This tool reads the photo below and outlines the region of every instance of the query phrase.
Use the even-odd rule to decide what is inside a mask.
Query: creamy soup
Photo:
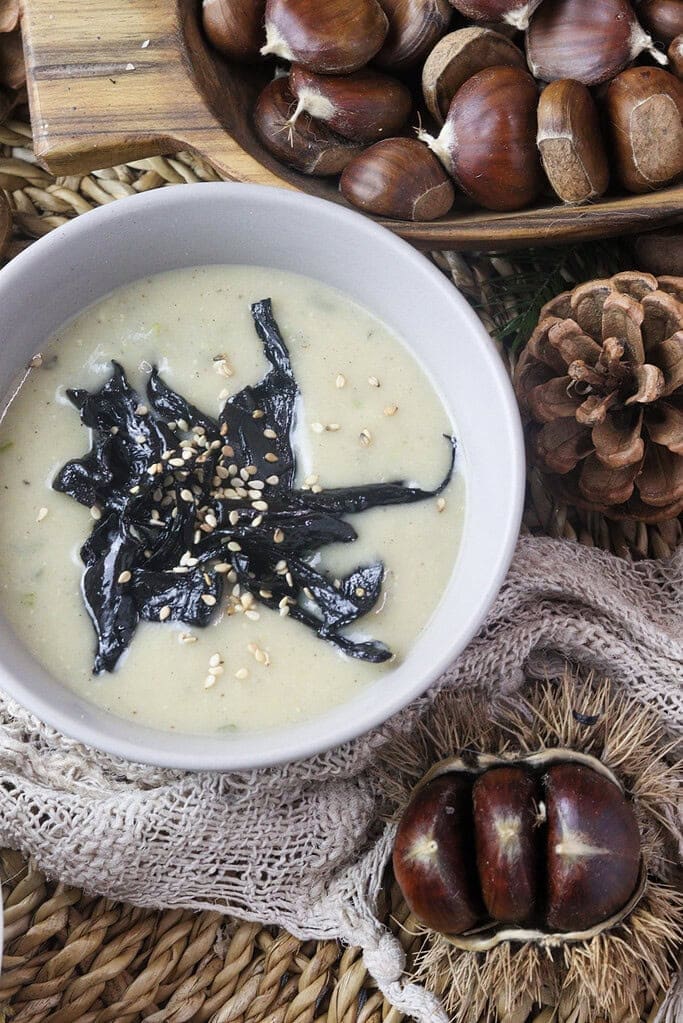
[[[157,728],[196,733],[262,729],[307,719],[346,700],[383,673],[390,671],[406,654],[435,609],[452,571],[462,528],[464,488],[457,455],[453,477],[441,494],[415,503],[384,506],[340,517],[359,534],[353,542],[325,544],[305,556],[316,570],[339,582],[360,565],[384,565],[380,595],[370,610],[341,631],[351,641],[384,644],[393,656],[377,664],[347,654],[293,617],[295,607],[268,606],[238,586],[230,573],[206,627],[187,626],[163,608],[138,626],[113,670],[94,674],[95,634],[81,591],[84,566],[79,553],[99,515],[51,486],[67,461],[82,458],[91,440],[66,392],[69,387],[98,391],[112,375],[112,360],[118,361],[143,401],[151,367],[157,366],[165,383],[215,420],[228,399],[249,385],[257,385],[270,368],[252,320],[250,304],[269,297],[299,389],[291,446],[297,459],[294,484],[301,494],[323,495],[333,489],[398,480],[431,491],[448,475],[453,425],[426,375],[397,337],[375,317],[335,290],[303,277],[264,268],[221,266],[172,271],[119,289],[72,320],[42,347],[0,420],[0,606],[24,644],[51,673],[83,697],[117,715]],[[260,495],[245,481],[251,499]],[[276,571],[286,574],[284,557]]]

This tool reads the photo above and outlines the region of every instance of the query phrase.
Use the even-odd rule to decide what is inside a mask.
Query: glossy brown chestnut
[[[315,120],[304,113],[292,124],[292,115],[296,106],[296,101],[288,86],[287,78],[276,78],[268,84],[258,98],[253,115],[255,129],[264,146],[281,161],[307,174],[321,176],[338,174],[354,156],[361,152],[363,147],[333,133],[323,122]]]
[[[640,835],[633,812],[620,791],[609,779],[582,765],[566,763],[550,766],[544,778],[547,813],[547,924],[554,931],[582,931],[615,914],[627,901],[636,887],[640,861]]]
[[[353,205],[369,213],[415,221],[429,221],[445,215],[454,202],[454,191],[451,181],[436,157],[419,141],[406,138],[395,138],[380,141],[352,160],[341,175],[340,188],[343,196]]]
[[[543,0],[450,0],[451,5],[467,17],[479,22],[505,22],[520,30],[526,30],[533,12]]]
[[[658,188],[678,178],[683,172],[683,84],[679,79],[660,68],[634,67],[623,72],[612,81],[606,91],[605,103],[613,150],[613,165],[624,187],[636,194]]]
[[[405,70],[416,65],[423,59],[446,30],[452,15],[452,9],[446,0],[378,0],[389,21],[389,30],[384,43],[374,60],[379,67],[389,70]]]
[[[527,58],[530,70],[537,79],[548,82],[558,79],[574,79],[586,85],[595,85],[613,78],[641,52],[646,51],[656,60],[666,64],[666,57],[654,47],[653,40],[639,25],[629,0],[545,0],[533,15],[526,37]]]
[[[637,16],[642,25],[660,42],[669,45],[677,35],[683,34],[683,0],[642,0],[637,9]]]
[[[472,809],[471,804],[471,780],[463,775],[447,774],[431,780],[416,794],[404,813],[397,832],[393,855],[394,874],[413,913],[428,927],[444,933],[460,934],[475,925],[483,911],[471,862]]]
[[[539,800],[537,783],[530,771],[518,766],[492,768],[477,778],[472,791],[477,868],[484,902],[489,915],[500,922],[521,924],[530,920],[536,912],[538,881],[540,874],[536,833],[538,825],[537,808]]]
[[[609,181],[609,168],[606,149],[603,142],[598,109],[587,87],[570,79],[561,79],[550,84],[544,89],[539,102],[537,143],[546,175],[559,198],[566,203],[584,202],[600,196],[606,191]]]
[[[445,120],[452,100],[459,88],[472,76],[487,67],[506,65],[526,68],[526,61],[523,53],[510,39],[493,30],[476,26],[450,32],[438,42],[429,55],[424,65],[422,75],[422,91],[428,109],[441,126]]]
[[[296,119],[302,111],[325,123],[338,134],[357,142],[372,142],[395,135],[406,125],[412,108],[412,97],[409,89],[396,79],[372,70],[364,69],[345,76],[318,75],[295,64],[290,71],[289,86],[298,104],[291,120]]]
[[[264,55],[273,54],[289,61],[299,63],[308,69],[321,74],[341,74],[350,73],[362,67],[378,52],[388,32],[388,21],[377,0],[267,0],[265,17],[266,44],[261,51]]]
[[[266,0],[203,0],[202,11],[202,24],[207,37],[214,47],[230,59],[237,61],[256,61],[259,57],[260,49],[265,43],[264,17]]]
[[[521,209],[534,201],[542,190],[544,181],[536,144],[537,125],[536,114],[538,95],[536,83],[528,72],[516,67],[490,67],[469,78],[456,94],[451,104],[443,127],[437,139],[421,131],[418,137],[427,142],[466,194],[486,208],[503,211]]]

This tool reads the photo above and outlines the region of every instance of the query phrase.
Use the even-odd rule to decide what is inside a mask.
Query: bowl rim
[[[501,443],[508,444],[510,492],[501,513],[500,533],[496,537],[497,564],[468,619],[458,629],[452,647],[391,698],[379,702],[358,721],[343,711],[354,705],[355,697],[299,725],[242,735],[268,736],[268,748],[257,754],[238,753],[228,738],[217,753],[215,746],[203,750],[199,741],[207,736],[176,732],[170,733],[129,722],[96,707],[94,714],[77,716],[62,710],[58,700],[46,699],[5,662],[6,650],[0,647],[0,688],[43,722],[75,740],[129,761],[176,769],[201,770],[245,770],[301,760],[343,744],[382,725],[428,689],[476,635],[502,585],[514,553],[522,517],[526,468],[521,420],[508,373],[488,332],[460,292],[426,256],[385,228],[358,213],[316,197],[265,186],[220,181],[155,190],[96,208],[39,240],[0,270],[0,293],[31,272],[39,257],[58,259],[77,237],[99,234],[135,215],[141,219],[150,208],[159,207],[169,213],[207,199],[209,187],[214,204],[223,198],[228,207],[233,197],[247,205],[264,203],[298,208],[315,217],[352,223],[360,242],[382,248],[382,258],[412,262],[451,305],[457,309],[482,354],[507,432]],[[91,717],[101,717],[130,726],[130,735],[115,735],[93,723]],[[179,747],[170,751],[154,747],[154,738],[171,734]],[[54,683],[54,678],[30,655],[35,670]],[[403,337],[410,351],[420,361],[408,338]],[[439,603],[431,619],[439,614]]]

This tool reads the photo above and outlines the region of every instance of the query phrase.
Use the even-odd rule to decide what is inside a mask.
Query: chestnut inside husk
[[[638,824],[617,777],[597,758],[568,749],[552,749],[512,761],[487,755],[440,761],[418,784],[398,825],[393,856],[394,873],[411,910],[427,927],[438,931],[459,948],[482,951],[505,941],[535,941],[552,945],[589,938],[616,925],[632,911],[644,891],[645,877]]]

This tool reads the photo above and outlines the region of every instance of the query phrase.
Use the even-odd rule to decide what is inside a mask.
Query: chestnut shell
[[[547,835],[547,897],[546,922],[551,929],[560,931],[585,930],[613,915],[624,906],[636,887],[640,864],[640,834],[631,808],[617,786],[605,777],[582,765],[566,763],[551,766],[544,777],[548,820]]]
[[[538,785],[531,773],[520,766],[502,766],[487,771],[476,780],[472,794],[473,801],[477,867],[485,906],[490,916],[503,923],[527,923],[536,911],[539,870],[537,845],[535,839],[537,824]]]
[[[395,876],[411,910],[427,927],[445,933],[461,933],[473,927],[484,913],[472,864],[472,826],[471,779],[463,775],[447,774],[428,782],[414,797],[405,812],[399,825],[394,845],[393,864]]]

